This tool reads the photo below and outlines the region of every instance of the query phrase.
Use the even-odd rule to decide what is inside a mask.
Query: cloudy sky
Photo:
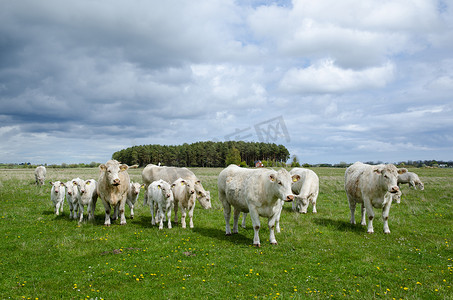
[[[330,163],[364,161],[398,162],[404,160],[453,160],[453,0],[363,0],[278,1],[262,0],[182,0],[150,1],[88,0],[70,1],[0,0],[0,162],[63,163],[106,162],[114,152],[133,145],[154,144],[175,145],[209,140],[220,141],[231,139],[282,144],[303,163]]]

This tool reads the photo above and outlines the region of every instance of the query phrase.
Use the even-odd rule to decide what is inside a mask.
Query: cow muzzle
[[[114,179],[112,185],[116,186],[120,185],[120,179],[116,178],[118,179]]]
[[[397,186],[393,186],[390,190],[389,192],[395,194],[393,193],[397,193],[399,191],[399,187]]]
[[[294,195],[290,195],[286,196],[285,202],[290,202],[294,200]]]

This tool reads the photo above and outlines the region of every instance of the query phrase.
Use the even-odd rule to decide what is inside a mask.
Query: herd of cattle
[[[101,198],[105,211],[105,226],[110,226],[112,220],[116,220],[119,216],[121,225],[126,224],[125,211],[126,204],[130,207],[132,219],[134,215],[134,206],[138,198],[141,188],[145,187],[144,204],[150,206],[152,225],[159,224],[159,229],[163,229],[165,219],[168,227],[171,228],[171,211],[174,207],[174,220],[177,224],[177,211],[181,208],[181,226],[186,229],[186,214],[189,214],[189,227],[193,228],[193,215],[196,199],[205,210],[211,208],[210,192],[205,190],[200,181],[193,172],[186,168],[158,166],[151,164],[145,167],[142,173],[143,184],[131,182],[127,169],[138,167],[122,164],[115,160],[110,160],[99,166],[100,174],[98,181],[92,179],[84,180],[76,178],[67,182],[51,182],[51,199],[57,216],[62,210],[65,197],[69,205],[71,218],[83,221],[85,206],[88,220],[93,220],[97,199]],[[267,217],[271,244],[277,244],[274,231],[280,232],[279,223],[283,202],[292,202],[292,209],[299,213],[306,213],[311,202],[313,213],[316,213],[316,202],[319,191],[319,179],[314,171],[303,168],[295,168],[291,170],[251,169],[241,168],[235,165],[231,165],[221,171],[218,177],[218,197],[223,207],[226,235],[238,233],[239,214],[243,213],[242,227],[245,227],[245,219],[248,213],[252,221],[254,232],[253,245],[259,246],[260,217]],[[384,233],[390,233],[388,225],[389,210],[393,201],[399,203],[401,195],[399,184],[406,183],[415,188],[425,189],[417,174],[403,168],[399,169],[392,164],[370,165],[357,162],[346,169],[344,185],[351,213],[350,223],[355,224],[354,216],[356,204],[361,204],[361,224],[367,226],[366,215],[368,215],[368,233],[373,233],[374,208],[381,208],[384,225]],[[35,172],[36,184],[44,185],[46,169],[41,165]],[[230,225],[231,207],[234,207],[232,231]]]

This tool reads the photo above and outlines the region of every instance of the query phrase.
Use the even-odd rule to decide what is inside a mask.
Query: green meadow
[[[130,211],[126,206],[127,225],[121,227],[118,220],[109,227],[104,227],[104,209],[100,198],[97,203],[95,222],[78,223],[69,219],[69,207],[65,201],[63,215],[54,216],[50,196],[50,180],[66,181],[76,177],[98,179],[98,169],[48,169],[45,186],[34,186],[34,169],[0,169],[0,299],[255,299],[382,299],[453,299],[452,283],[453,263],[453,169],[410,169],[418,174],[425,185],[425,191],[414,190],[404,185],[401,204],[392,204],[389,221],[391,235],[382,234],[381,212],[377,210],[374,224],[375,234],[368,235],[364,226],[349,224],[349,208],[344,188],[344,168],[314,168],[320,179],[320,192],[317,205],[318,213],[299,214],[292,212],[290,204],[285,204],[280,219],[281,233],[276,234],[278,245],[270,245],[266,218],[261,218],[261,248],[252,247],[253,231],[249,217],[246,229],[239,227],[239,235],[225,236],[225,221],[217,193],[217,176],[221,170],[217,168],[192,168],[207,189],[211,191],[212,209],[204,210],[198,202],[194,215],[195,229],[182,229],[180,225],[173,223],[173,229],[152,227],[149,207],[143,206],[143,189],[136,207],[135,218],[129,219]],[[141,168],[129,170],[132,181],[141,182]],[[358,208],[355,219],[360,219]]]

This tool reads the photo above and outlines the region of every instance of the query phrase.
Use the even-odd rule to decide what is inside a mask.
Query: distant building
[[[260,168],[264,167],[263,163],[261,162],[263,161],[257,160],[259,161],[255,161],[255,167]]]

